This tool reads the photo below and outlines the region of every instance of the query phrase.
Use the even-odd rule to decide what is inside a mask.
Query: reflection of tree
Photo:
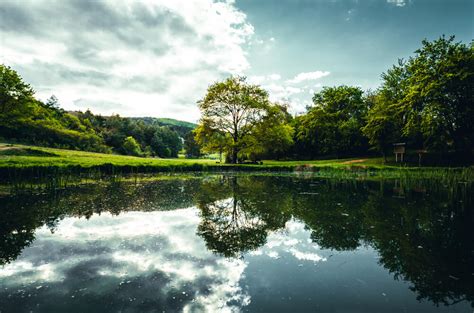
[[[276,195],[271,192],[275,187],[265,183],[269,180],[248,179],[250,177],[231,177],[227,180],[222,181],[218,184],[213,184],[203,189],[197,204],[201,212],[201,222],[198,228],[198,234],[203,237],[209,250],[227,257],[236,256],[248,251],[254,250],[265,244],[268,232],[284,227],[290,215],[285,213],[285,198],[289,193],[280,193]],[[221,200],[216,200],[222,197],[226,197]]]
[[[339,250],[352,250],[364,243],[373,247],[380,253],[380,263],[394,274],[395,279],[402,279],[412,283],[411,289],[417,293],[419,299],[427,299],[435,303],[448,305],[466,300],[474,304],[474,258],[473,217],[472,187],[466,187],[472,191],[461,190],[460,194],[454,195],[439,189],[432,193],[425,190],[421,193],[408,190],[403,199],[393,194],[393,187],[384,186],[380,189],[370,184],[362,184],[356,188],[352,185],[338,185],[336,189],[325,184],[320,184],[317,196],[305,195],[298,198],[298,205],[292,212],[312,230],[311,239],[323,247]]]
[[[322,182],[318,184],[317,193],[300,192],[296,198],[296,203],[294,209],[294,215],[304,221],[306,225],[311,231],[311,239],[323,248],[341,250],[352,250],[358,247],[362,238],[365,225],[360,222],[361,218],[361,213],[358,209],[362,204],[365,198],[365,193],[359,192],[351,186],[334,185]],[[299,188],[304,191],[304,184]]]
[[[409,199],[396,199],[374,194],[369,197],[363,209],[366,213],[368,223],[374,225],[368,236],[370,244],[380,253],[380,261],[388,270],[394,274],[396,279],[402,279],[412,283],[412,288],[418,295],[418,299],[427,299],[437,304],[452,304],[465,300],[474,305],[474,275],[474,239],[473,235],[474,223],[472,212],[472,199],[464,198],[464,209],[458,199],[454,201],[436,194],[430,194],[429,197],[412,195]]]
[[[269,232],[282,228],[291,217],[301,220],[311,232],[311,238],[324,248],[340,250],[351,250],[365,244],[377,250],[380,256],[380,264],[387,268],[396,278],[408,281],[420,299],[426,299],[438,304],[451,304],[465,299],[474,305],[474,245],[473,186],[467,185],[454,193],[440,185],[413,189],[405,185],[404,198],[394,195],[394,187],[386,183],[332,183],[328,181],[290,177],[242,176],[215,176],[209,178],[184,180],[174,179],[136,184],[113,183],[84,186],[41,195],[14,195],[1,197],[0,224],[0,265],[10,262],[20,254],[23,248],[33,242],[35,229],[45,224],[53,230],[58,220],[66,216],[90,217],[94,213],[107,211],[116,214],[129,210],[163,210],[191,206],[194,202],[200,210],[201,221],[198,227],[198,234],[203,237],[210,250],[227,257],[236,256],[259,247],[265,243]]]

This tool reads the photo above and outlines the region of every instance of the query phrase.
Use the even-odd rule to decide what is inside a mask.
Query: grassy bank
[[[383,164],[382,158],[370,158],[304,161],[277,161],[271,160],[265,161],[261,164],[221,164],[209,159],[171,159],[145,158],[59,149],[32,146],[0,144],[0,174],[3,181],[32,177],[39,178],[67,174],[116,175],[142,173],[214,171],[250,171],[315,173],[327,177],[340,177],[344,178],[366,176],[372,177],[395,178],[405,175],[415,176],[425,178],[440,177],[456,173],[460,180],[474,180],[474,167],[456,168],[411,167],[392,164]]]
[[[0,168],[27,168],[50,167],[75,167],[90,168],[104,166],[113,166],[117,168],[124,167],[134,167],[153,168],[159,171],[168,168],[186,168],[190,169],[195,168],[217,167],[222,169],[229,168],[251,168],[255,169],[270,168],[277,168],[292,169],[308,167],[326,167],[345,168],[357,166],[361,167],[386,168],[394,167],[398,168],[398,166],[383,165],[381,158],[361,159],[349,159],[306,161],[276,161],[272,160],[264,161],[263,164],[220,164],[216,160],[206,159],[180,159],[144,158],[138,157],[98,153],[70,150],[49,148],[33,146],[0,144]]]

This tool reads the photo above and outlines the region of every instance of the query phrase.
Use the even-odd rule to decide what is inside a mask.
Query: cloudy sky
[[[46,99],[54,93],[66,110],[90,110],[103,114],[117,113],[126,116],[147,116],[176,118],[196,122],[200,117],[195,102],[202,98],[208,85],[232,74],[246,75],[251,82],[260,84],[269,91],[272,100],[289,102],[294,113],[303,111],[310,102],[313,93],[322,87],[343,84],[360,86],[365,89],[378,87],[380,74],[402,57],[410,56],[424,38],[432,40],[443,34],[456,36],[458,40],[468,43],[474,38],[474,0],[238,0],[234,1],[200,0],[145,0],[141,1],[57,0],[0,0],[0,62],[12,67],[33,86],[39,99]]]

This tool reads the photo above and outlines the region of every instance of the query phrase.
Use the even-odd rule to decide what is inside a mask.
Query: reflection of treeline
[[[372,246],[381,256],[380,261],[396,278],[410,282],[419,299],[428,299],[437,304],[451,304],[464,300],[474,303],[474,293],[471,287],[474,283],[473,271],[474,261],[473,251],[474,243],[472,230],[474,226],[472,185],[463,185],[456,189],[442,185],[426,187],[422,184],[403,184],[391,182],[324,181],[312,179],[256,177],[251,178],[239,177],[216,182],[201,190],[197,204],[201,211],[202,220],[198,232],[206,241],[208,249],[225,256],[238,256],[265,243],[268,232],[282,228],[291,217],[301,220],[311,232],[311,240],[323,248],[341,251],[353,250],[362,245]],[[217,200],[227,197],[227,201]]]
[[[73,216],[89,218],[96,213],[108,212],[114,214],[118,214],[122,212],[138,210],[145,211],[166,210],[189,207],[193,205],[193,197],[199,186],[199,181],[195,179],[188,179],[184,180],[164,180],[141,183],[135,183],[131,181],[123,182],[107,182],[82,185],[67,189],[57,189],[50,192],[43,192],[39,194],[30,194],[28,188],[16,194],[0,197],[2,205],[0,213],[0,265],[14,260],[21,252],[23,248],[27,246],[33,241],[36,228],[46,225],[53,231],[58,222],[65,217]]]
[[[311,240],[323,248],[341,251],[353,250],[363,245],[371,246],[380,254],[380,261],[396,278],[408,281],[420,299],[428,299],[437,304],[449,304],[464,300],[474,303],[473,283],[474,245],[473,184],[427,185],[420,181],[386,181],[324,180],[310,177],[278,176],[215,175],[204,178],[172,179],[134,183],[128,182],[114,182],[89,185],[37,195],[10,195],[1,198],[2,206],[0,213],[0,263],[12,262],[34,238],[35,229],[45,224],[54,229],[58,221],[66,216],[89,217],[94,213],[107,212],[118,214],[123,211],[138,210],[148,211],[181,208],[196,205],[199,209],[201,220],[196,233],[204,239],[209,250],[226,257],[238,257],[265,244],[268,233],[284,228],[287,221],[294,218],[304,223],[310,234]]]

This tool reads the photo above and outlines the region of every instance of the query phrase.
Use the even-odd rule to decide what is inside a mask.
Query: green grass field
[[[232,164],[220,164],[214,159],[196,159],[174,158],[170,159],[154,158],[148,158],[98,153],[33,146],[4,144],[0,143],[0,168],[19,167],[45,167],[54,166],[58,167],[71,166],[91,167],[109,164],[116,166],[186,166],[197,164],[211,166],[233,167],[237,166],[253,167],[260,168],[262,165],[244,164],[230,165]],[[352,167],[356,166],[367,167],[393,167],[395,166],[383,165],[382,158],[369,158],[365,159],[347,159],[327,160],[305,161],[286,161],[264,160],[263,167],[312,167]]]
[[[264,160],[262,164],[222,164],[213,159],[192,159],[178,158],[172,159],[146,158],[60,149],[22,145],[0,144],[0,180],[7,181],[31,177],[44,178],[58,177],[62,175],[79,174],[104,175],[115,174],[156,173],[224,171],[296,172],[313,173],[322,177],[346,178],[363,177],[372,179],[383,178],[397,178],[405,176],[427,179],[444,179],[450,177],[457,181],[474,181],[474,167],[453,168],[431,167],[422,167],[392,164],[383,164],[382,158],[360,158],[306,161],[286,161]]]

